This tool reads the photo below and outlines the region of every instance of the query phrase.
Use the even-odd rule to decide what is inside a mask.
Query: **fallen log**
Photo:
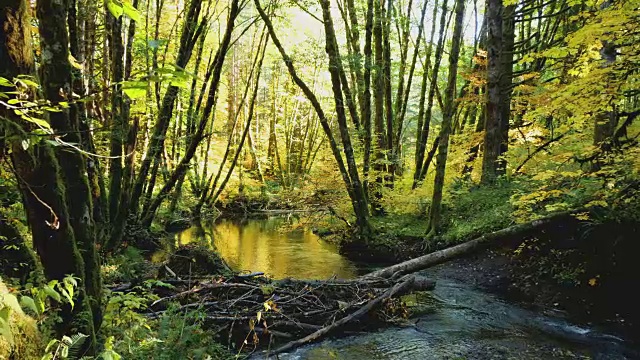
[[[416,278],[415,276],[405,276],[397,284],[390,288],[381,295],[370,301],[356,311],[331,324],[320,329],[309,335],[297,340],[289,342],[266,356],[273,355],[285,352],[321,339],[336,330],[350,322],[356,320],[369,312],[385,300],[397,294],[410,289]]]
[[[301,339],[275,350],[281,352],[307,342],[317,340],[337,331],[342,335],[354,334],[401,321],[407,313],[406,306],[398,297],[413,291],[433,290],[435,282],[425,277],[413,275],[397,279],[357,279],[301,280],[291,279],[273,280],[256,273],[249,276],[215,276],[185,280],[171,280],[172,287],[155,287],[151,290],[161,297],[149,303],[143,311],[148,319],[157,319],[187,310],[197,310],[203,314],[202,318],[207,329],[215,329],[215,335],[230,342],[239,349],[246,349],[246,339],[251,339],[254,349],[261,345],[272,344],[280,345],[295,339]],[[394,301],[384,301],[392,297]]]
[[[491,233],[485,234],[479,237],[464,243],[419,257],[363,275],[360,279],[363,280],[379,278],[396,279],[406,274],[414,273],[445,262],[464,255],[489,247],[498,240],[535,230],[540,229],[550,224],[570,217],[580,210],[573,210],[558,213],[542,218],[525,223],[511,226]]]

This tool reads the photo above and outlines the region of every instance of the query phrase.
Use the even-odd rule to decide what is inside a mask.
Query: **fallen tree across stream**
[[[394,279],[406,274],[414,273],[428,268],[454,259],[497,244],[497,241],[507,238],[519,238],[523,236],[528,232],[538,230],[557,222],[570,218],[576,213],[581,212],[578,210],[560,212],[538,219],[525,223],[514,225],[500,230],[485,234],[474,239],[449,248],[427,254],[423,256],[405,261],[401,263],[372,272],[362,277],[363,279],[370,278],[387,278]]]
[[[552,224],[572,217],[575,211],[560,213],[486,234],[464,243],[372,272],[356,279],[302,280],[290,279],[272,280],[259,273],[223,276],[219,275],[195,278],[166,280],[172,287],[161,287],[154,290],[160,298],[148,306],[146,315],[150,318],[158,318],[169,311],[199,310],[203,312],[206,325],[216,333],[222,342],[226,342],[237,351],[263,356],[268,356],[290,351],[300,346],[320,340],[331,335],[343,335],[372,330],[388,324],[397,324],[407,317],[407,309],[399,297],[412,292],[432,290],[436,285],[432,280],[413,274],[427,268],[493,245],[506,238],[520,238],[533,231],[539,231]],[[126,291],[127,287],[119,286],[116,291]],[[254,352],[266,348],[266,352]]]

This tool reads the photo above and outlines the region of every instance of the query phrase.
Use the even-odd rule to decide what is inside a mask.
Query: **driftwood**
[[[542,228],[550,224],[571,216],[571,214],[578,212],[576,209],[572,211],[561,212],[539,219],[529,222],[515,225],[493,232],[484,235],[464,243],[419,257],[385,268],[364,275],[361,279],[378,278],[382,278],[395,279],[403,275],[417,272],[453,259],[491,246],[498,240],[519,235],[526,232]]]
[[[285,279],[273,281],[258,273],[245,275],[165,281],[175,286],[169,290],[165,286],[153,290],[162,297],[148,305],[145,315],[152,320],[167,314],[179,313],[185,310],[198,310],[204,313],[205,326],[215,331],[220,341],[229,343],[237,349],[256,351],[259,347],[272,349],[280,344],[272,354],[288,351],[300,345],[319,340],[330,334],[349,335],[377,328],[389,323],[395,324],[406,316],[406,307],[397,297],[413,291],[433,290],[435,283],[431,280],[423,277],[410,275],[396,280],[377,278],[343,280],[331,279],[326,281]]]
[[[395,285],[379,296],[371,300],[354,312],[347,316],[320,329],[315,332],[304,337],[298,340],[292,341],[275,350],[272,354],[277,354],[288,351],[298,347],[321,339],[330,333],[340,328],[348,323],[356,320],[370,312],[373,309],[381,304],[386,299],[410,289],[414,282],[416,276],[405,276]]]
[[[367,274],[357,279],[343,280],[330,279],[325,281],[285,279],[274,281],[264,277],[262,273],[193,279],[164,281],[173,285],[172,289],[161,288],[156,289],[159,299],[150,304],[146,315],[150,318],[158,318],[167,312],[170,303],[172,311],[198,310],[204,313],[205,325],[214,330],[221,341],[226,341],[238,350],[269,356],[289,351],[333,334],[346,335],[374,329],[389,323],[395,324],[407,314],[406,307],[397,297],[407,293],[434,289],[435,284],[431,279],[411,274],[429,267],[495,244],[501,239],[520,235],[526,232],[538,230],[554,222],[568,218],[579,210],[554,214],[544,218],[489,233],[467,242]],[[266,348],[275,350],[257,353],[258,347]]]

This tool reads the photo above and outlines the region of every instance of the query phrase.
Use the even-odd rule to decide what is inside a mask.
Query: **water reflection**
[[[305,279],[325,279],[335,275],[339,278],[351,278],[356,276],[356,269],[354,265],[340,255],[337,248],[333,245],[325,242],[309,230],[303,229],[286,232],[279,231],[292,219],[283,217],[275,217],[267,219],[255,219],[239,221],[221,220],[198,227],[193,227],[177,234],[176,239],[177,243],[182,245],[196,242],[216,250],[234,270],[261,271],[276,279],[290,277]]]

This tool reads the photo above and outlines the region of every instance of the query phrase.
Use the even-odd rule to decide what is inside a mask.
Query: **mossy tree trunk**
[[[32,129],[10,109],[1,108],[2,115],[11,125],[8,132],[11,137],[11,159],[22,196],[35,249],[41,261],[46,278],[60,280],[69,275],[80,277],[82,286],[78,289],[75,307],[63,306],[61,314],[62,320],[56,327],[58,335],[79,332],[89,335],[95,345],[95,330],[100,321],[101,284],[95,256],[91,204],[83,158],[78,153],[59,148],[57,154],[47,142],[34,143],[25,150],[21,140]],[[40,18],[42,55],[43,89],[49,100],[55,103],[67,100],[60,97],[71,94],[71,77],[69,61],[66,9],[63,5],[40,0],[37,11]],[[29,12],[28,3],[24,0],[12,0],[4,3],[0,17],[3,31],[0,36],[0,60],[3,65],[0,76],[11,79],[19,75],[35,75],[35,64],[32,53]],[[63,135],[70,130],[77,129],[77,123],[72,123],[69,108],[59,113],[52,113],[51,122],[52,128]],[[65,141],[78,142],[71,134]],[[81,253],[85,253],[86,262]]]
[[[500,153],[503,117],[505,115],[501,110],[502,105],[501,86],[501,56],[503,44],[503,20],[502,16],[503,8],[502,0],[488,0],[486,10],[488,25],[487,52],[487,79],[486,106],[485,111],[486,115],[485,128],[483,161],[482,166],[482,183],[490,183],[494,182],[499,173],[497,169],[499,165],[498,160]]]
[[[374,130],[376,142],[376,146],[374,149],[375,158],[373,166],[376,176],[376,180],[373,186],[372,196],[370,199],[373,213],[376,215],[381,215],[385,212],[381,204],[382,198],[383,175],[385,168],[385,149],[387,148],[384,118],[384,98],[385,92],[384,69],[384,45],[382,13],[382,0],[374,0],[374,20],[373,27],[374,49],[374,104],[375,108],[374,119]]]
[[[33,252],[27,245],[15,224],[8,218],[4,214],[0,213],[0,272],[6,276],[19,279],[22,284],[25,284],[27,279],[32,271],[36,269],[36,260]]]

